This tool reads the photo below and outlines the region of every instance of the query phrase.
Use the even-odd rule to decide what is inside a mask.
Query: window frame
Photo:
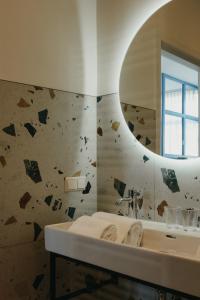
[[[186,120],[190,120],[194,121],[198,123],[198,135],[200,134],[199,129],[199,113],[197,118],[191,115],[185,114],[186,88],[186,86],[189,86],[199,91],[199,87],[195,85],[172,76],[165,73],[161,73],[162,93],[161,106],[162,106],[161,113],[162,111],[162,116],[161,144],[161,152],[162,156],[175,159],[180,159],[195,158],[199,156],[200,149],[198,147],[198,155],[196,156],[186,156],[185,153],[185,126]],[[182,153],[181,155],[169,154],[165,153],[164,141],[165,135],[165,115],[175,116],[181,118],[182,122]],[[167,79],[180,83],[182,86],[182,111],[181,113],[168,110],[165,109],[165,102],[166,104],[165,95],[165,83],[166,79]],[[198,96],[198,107],[200,103]]]

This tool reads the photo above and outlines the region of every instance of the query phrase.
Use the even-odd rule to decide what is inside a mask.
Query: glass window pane
[[[198,128],[199,126],[197,121],[190,120],[186,119],[185,122],[185,155],[188,156],[198,156],[198,133],[199,129]]]
[[[193,116],[198,117],[198,89],[195,88],[190,86],[186,86],[185,104],[185,112],[187,115],[191,115]]]
[[[176,81],[168,79],[166,79],[165,82],[165,109],[168,110],[176,112],[182,113],[182,84]]]
[[[165,122],[164,126],[165,130],[164,139],[164,150],[165,154],[178,155],[182,155],[182,118],[174,116],[168,115],[166,113],[165,118]]]

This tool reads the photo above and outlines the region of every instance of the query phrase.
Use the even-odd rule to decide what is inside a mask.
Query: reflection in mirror
[[[155,110],[132,105],[131,104],[123,103],[121,101],[121,105],[124,116],[130,130],[135,136],[137,139],[139,141],[149,149],[154,152],[155,152],[155,147],[156,129],[155,131],[156,125],[156,121]]]
[[[198,38],[200,34],[200,20],[199,16],[200,8],[200,0],[174,0],[157,11],[144,25],[134,39],[127,53],[122,69],[120,81],[120,96],[122,109],[126,121],[130,130],[141,143],[152,151],[163,156],[176,159],[185,159],[198,157],[200,152],[199,141],[199,82],[200,60],[200,42]]]
[[[161,84],[162,94],[161,98],[162,114],[161,113],[162,123],[161,146],[162,155],[173,158],[199,157],[198,137],[199,133],[198,91],[198,66],[191,64],[187,61],[167,52],[162,51],[161,58],[161,67],[162,79]]]

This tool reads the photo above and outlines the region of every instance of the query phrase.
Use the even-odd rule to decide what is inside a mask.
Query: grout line
[[[98,95],[84,94],[80,92],[64,90],[65,89],[60,89],[52,87],[49,87],[32,83],[28,83],[11,80],[5,79],[0,78],[0,82],[1,81],[12,83],[23,85],[32,86],[34,86],[32,87],[36,86],[46,89],[51,89],[55,91],[65,92],[68,93],[80,95],[92,97],[96,98],[98,97],[102,97],[110,95],[118,94],[120,93],[116,92],[106,94]]]

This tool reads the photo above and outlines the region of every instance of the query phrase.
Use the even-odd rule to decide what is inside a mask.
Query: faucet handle
[[[120,199],[117,199],[115,203],[116,205],[120,205],[122,201],[122,198],[118,198]]]
[[[141,192],[136,189],[133,188],[132,191],[133,198],[135,195],[136,197],[141,195]]]
[[[116,200],[116,205],[119,205],[123,202],[128,202],[132,201],[132,198],[130,197],[122,197],[124,198],[120,198]]]
[[[132,198],[132,200],[135,194],[136,190],[132,189],[129,189],[128,192],[128,197]]]

